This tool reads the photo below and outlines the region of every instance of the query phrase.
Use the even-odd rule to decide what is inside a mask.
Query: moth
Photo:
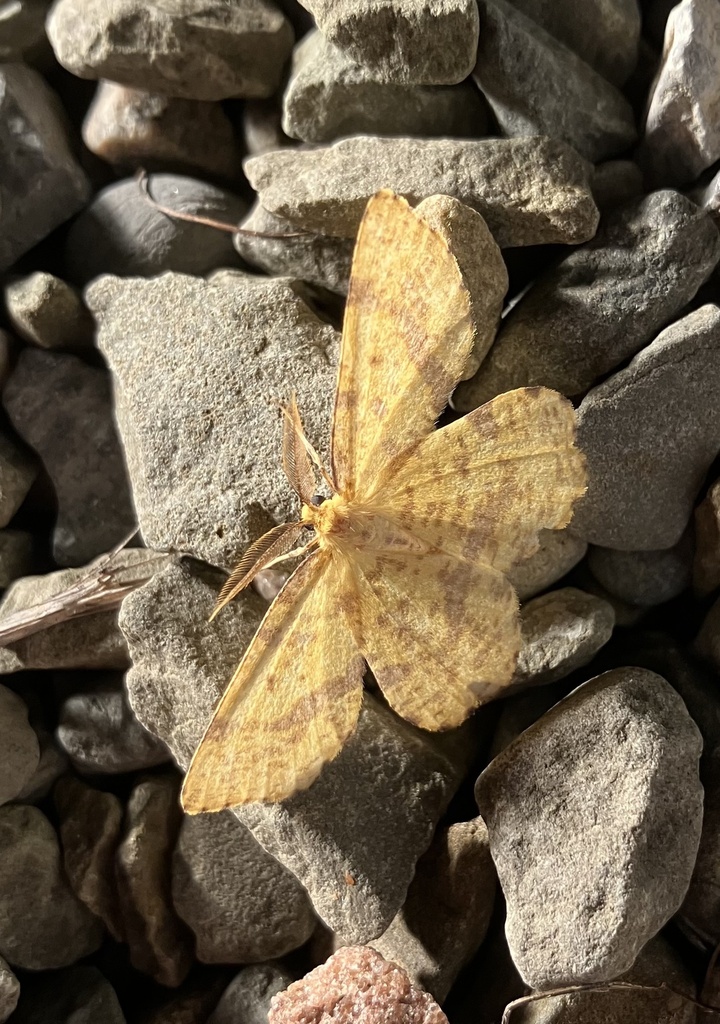
[[[551,390],[538,387],[512,390],[439,430],[434,427],[463,371],[474,342],[470,298],[457,263],[442,235],[427,225],[401,196],[382,190],[368,202],[356,242],[343,329],[331,437],[331,466],[328,472],[306,438],[294,399],[285,410],[282,465],[302,504],[298,522],[277,526],[251,547],[221,591],[216,613],[261,570],[289,554],[305,556],[271,605],[218,706],[186,776],[181,797],[186,812],[214,811],[248,802],[282,800],[311,785],[325,764],[337,755],[356,726],[363,697],[363,677],[367,663],[389,705],[406,720],[426,730],[447,730],[459,725],[480,704],[499,695],[512,678],[521,642],[518,599],[504,572],[537,550],[539,530],[563,528],[570,521],[574,502],[585,490],[584,458],[574,444],[575,416],[571,403]],[[318,496],[317,471],[325,482],[330,497]]]

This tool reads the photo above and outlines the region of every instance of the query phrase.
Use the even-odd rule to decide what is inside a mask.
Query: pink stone
[[[412,984],[406,972],[395,964],[387,961],[376,951],[363,946],[343,947],[323,964],[273,998],[268,1018],[269,1024],[374,1024],[448,1024],[446,1016],[431,996]]]

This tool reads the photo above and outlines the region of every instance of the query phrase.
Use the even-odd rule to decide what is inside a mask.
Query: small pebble
[[[281,965],[273,963],[250,965],[240,971],[226,989],[215,1009],[206,1024],[267,1024],[271,999],[286,988],[294,980]]]
[[[58,565],[80,566],[123,540],[135,527],[135,514],[124,461],[113,414],[110,377],[104,369],[88,365],[75,355],[46,352],[28,348],[22,352],[3,393],[3,403],[17,432],[37,453],[53,484],[58,510],[53,536],[53,556]]]
[[[692,578],[694,543],[692,531],[687,530],[675,546],[659,551],[617,551],[609,548],[591,547],[588,557],[588,565],[593,574],[606,590],[623,601],[640,606],[654,606],[675,598],[690,586]]]
[[[36,771],[39,761],[40,753],[38,737],[28,721],[28,708],[20,696],[4,686],[0,686],[0,804],[4,804],[18,796]]]
[[[175,910],[194,932],[196,957],[203,963],[253,963],[284,955],[304,944],[315,930],[316,919],[307,894],[294,876],[264,850],[230,811],[216,814],[185,815],[173,857],[172,894]]]
[[[491,850],[508,907],[506,930],[513,958],[526,983],[537,989],[608,981],[630,968],[641,948],[673,916],[685,897],[696,858],[702,821],[702,789],[697,772],[702,740],[679,695],[662,677],[641,668],[621,668],[601,675],[578,688],[514,741],[485,770],[476,784],[476,799],[489,830]]]
[[[366,947],[350,946],[338,951],[326,962],[273,998],[267,1024],[305,1024],[327,1020],[339,1024],[418,1024],[447,1024],[447,1018],[430,994],[416,987],[402,968],[383,959],[380,954]]]
[[[82,348],[92,343],[94,331],[92,318],[75,289],[59,278],[46,272],[36,272],[27,276],[11,280],[5,289],[5,305],[12,329],[25,341],[45,349]]]
[[[109,79],[117,83],[185,99],[209,101],[233,97],[261,97],[273,95],[279,85],[283,67],[294,41],[291,26],[280,10],[266,0],[243,0],[229,8],[221,3],[189,0],[180,6],[167,5],[146,6],[136,0],[56,0],[47,22],[47,32],[58,62],[79,78]]]
[[[584,558],[588,544],[566,529],[564,530],[542,530],[539,535],[539,548],[531,557],[515,565],[508,571],[507,576],[517,593],[520,601],[526,601],[540,593],[562,578]]]
[[[55,830],[43,813],[35,807],[20,805],[0,806],[0,953],[12,966],[34,971],[54,969],[72,964],[93,952],[100,946],[104,930],[100,921],[75,897],[64,876],[58,840]]]

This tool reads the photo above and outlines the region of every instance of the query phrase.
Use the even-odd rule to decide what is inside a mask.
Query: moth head
[[[345,503],[338,494],[328,498],[315,494],[309,503],[302,505],[301,521],[314,528],[318,534],[323,535],[340,532],[345,528],[348,522],[348,511]]]

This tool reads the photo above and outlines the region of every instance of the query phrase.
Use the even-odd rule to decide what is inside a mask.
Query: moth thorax
[[[347,528],[349,523],[349,513],[346,505],[338,494],[329,499],[324,501],[319,505],[303,505],[301,515],[302,521],[313,527],[319,535],[324,535],[341,532]]]

